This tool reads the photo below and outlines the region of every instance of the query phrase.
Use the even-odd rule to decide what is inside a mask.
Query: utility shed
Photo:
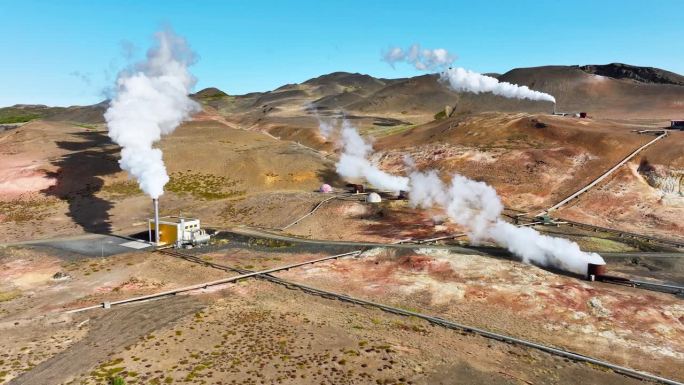
[[[200,228],[200,219],[179,217],[179,218],[166,217],[159,220],[159,241],[160,245],[172,245],[176,247],[182,247],[188,245],[195,246],[208,243],[210,238],[206,231]],[[148,219],[148,230],[150,235],[150,239],[153,239],[152,234],[154,232],[155,222],[153,219]]]
[[[673,129],[677,129],[684,130],[684,120],[672,120],[671,123],[671,128]]]

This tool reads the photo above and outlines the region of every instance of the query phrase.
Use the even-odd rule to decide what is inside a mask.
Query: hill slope
[[[619,63],[605,66],[551,66],[514,69],[502,75],[499,80],[528,86],[533,89],[549,93],[556,97],[558,110],[567,112],[586,111],[594,116],[616,118],[626,117],[635,118],[673,118],[681,115],[684,108],[684,86],[678,84],[684,80],[682,76],[669,72],[652,68],[627,66]]]
[[[229,95],[214,87],[202,90],[191,96],[233,122],[250,127],[264,127],[293,122],[292,118],[309,117],[314,109],[324,115],[341,111],[362,116],[392,118],[415,124],[428,122],[447,106],[456,107],[456,113],[467,114],[490,111],[511,112],[551,112],[550,103],[510,99],[487,94],[455,93],[440,81],[437,73],[409,78],[385,79],[357,73],[335,72],[307,80],[299,84],[287,84],[269,92],[258,92],[241,95]],[[565,66],[547,66],[515,69],[498,76],[499,80],[522,85],[554,95],[558,101],[557,110],[567,112],[587,111],[594,117],[663,119],[680,118],[684,109],[684,76],[657,68],[632,66],[627,64],[614,63],[605,65]],[[103,123],[103,114],[109,102],[105,101],[91,106],[51,107],[39,105],[17,105],[0,109],[0,124],[15,123],[38,119],[94,124]],[[294,119],[298,124],[307,123]]]

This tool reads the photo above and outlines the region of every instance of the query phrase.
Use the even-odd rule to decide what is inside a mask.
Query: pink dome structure
[[[319,188],[319,192],[324,193],[331,193],[332,191],[332,187],[328,184],[324,184]]]

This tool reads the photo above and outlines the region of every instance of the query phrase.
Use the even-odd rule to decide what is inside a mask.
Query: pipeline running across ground
[[[181,293],[233,282],[249,278],[257,278],[262,279],[310,294],[333,300],[337,300],[362,306],[371,307],[394,314],[419,318],[438,326],[479,335],[483,337],[539,350],[547,353],[581,362],[589,363],[607,368],[624,375],[640,379],[654,381],[670,385],[684,385],[684,383],[658,376],[591,357],[550,346],[454,322],[438,317],[399,308],[366,300],[289,281],[270,275],[273,273],[320,262],[333,260],[338,258],[361,255],[364,249],[349,252],[260,271],[255,271],[223,265],[204,260],[198,256],[184,253],[171,249],[159,248],[157,252],[199,264],[228,272],[235,272],[240,275],[170,290],[163,292],[106,303],[110,306],[158,299]],[[66,313],[75,313],[105,307],[104,302],[103,304],[68,310]],[[400,246],[391,244],[378,244],[378,246]],[[650,283],[637,281],[642,284],[654,285]],[[638,288],[642,285],[633,285]]]
[[[79,308],[66,311],[67,314],[80,312],[97,308],[143,301],[164,297],[190,291],[201,289],[205,289],[209,287],[233,282],[247,278],[286,270],[310,264],[351,256],[356,256],[363,252],[363,250],[359,250],[297,263],[279,267],[268,269],[261,271],[251,271],[245,270],[240,275],[217,280],[174,289],[156,293],[110,302],[106,302],[102,304]],[[168,249],[161,248],[156,251],[169,255],[176,256],[183,255],[186,260],[226,271],[238,271],[235,269],[226,269],[224,266],[205,261],[199,258],[173,252]]]
[[[662,131],[662,134],[659,135],[654,139],[636,149],[615,165],[592,181],[588,184],[564,199],[547,209],[537,214],[539,216],[549,213],[560,208],[581,195],[605,179],[618,169],[629,161],[642,151],[658,141],[668,136],[667,131]]]
[[[669,246],[680,248],[684,248],[684,242],[675,240],[656,237],[648,235],[633,233],[625,231],[587,224],[563,219],[559,219],[562,225],[568,225],[566,226],[581,228],[592,231],[598,231],[616,234],[620,237],[642,239],[648,242],[658,243]]]
[[[498,257],[518,261],[520,259],[504,248],[496,246],[474,246],[470,245],[448,246],[432,246],[425,239],[415,243],[398,242],[390,243],[377,243],[346,241],[341,241],[306,239],[279,234],[275,234],[262,229],[247,228],[229,230],[237,234],[276,240],[314,244],[331,245],[337,245],[355,247],[378,247],[401,248],[439,247],[462,253],[475,253],[479,255]],[[631,287],[639,289],[664,293],[671,294],[681,297],[684,295],[684,285],[672,284],[663,284],[659,283],[628,279],[615,280],[608,276],[607,279],[596,279],[605,283]],[[622,254],[626,257],[630,257],[639,256],[639,253],[602,253],[607,255],[618,256]],[[677,258],[684,258],[684,253],[662,253]],[[574,274],[565,273],[576,278],[580,278],[578,275]],[[556,270],[552,270],[557,273],[564,273]],[[646,255],[651,255],[654,253],[643,253]]]
[[[177,251],[161,250],[162,253],[226,271],[236,272],[242,275],[261,279],[309,294],[332,300],[336,300],[362,306],[375,308],[396,315],[419,318],[435,325],[454,330],[458,330],[498,341],[535,349],[550,354],[580,362],[588,363],[606,368],[627,376],[643,380],[653,381],[670,385],[684,385],[684,383],[645,372],[615,364],[588,356],[547,345],[542,344],[458,323],[442,318],[399,308],[358,298],[289,281],[276,277],[268,273],[255,272],[250,270],[237,268],[206,261],[194,255],[189,255]],[[357,254],[363,252],[359,250]]]
[[[422,319],[432,324],[454,330],[458,330],[498,341],[535,349],[550,354],[580,362],[588,363],[610,369],[616,372],[630,377],[672,385],[684,385],[684,383],[645,372],[622,366],[588,356],[547,345],[542,344],[450,321],[442,318],[353,297],[347,295],[320,289],[274,277],[271,273],[287,270],[305,265],[361,254],[365,250],[357,250],[345,253],[260,271],[253,271],[219,264],[205,260],[195,255],[186,254],[175,250],[160,248],[157,252],[228,272],[235,272],[239,275],[219,280],[207,282],[154,294],[142,296],[111,302],[108,306],[159,299],[185,292],[233,282],[251,277],[261,279],[309,294],[332,300],[336,300],[362,306],[375,308],[392,314]],[[75,313],[105,307],[104,304],[69,310],[65,313]]]
[[[285,226],[278,229],[278,230],[283,231],[297,224],[302,220],[312,215],[322,206],[329,201],[336,199],[341,199],[347,197],[351,195],[351,193],[343,193],[341,194],[336,194],[321,201],[313,207],[313,209],[308,212],[291,223]]]

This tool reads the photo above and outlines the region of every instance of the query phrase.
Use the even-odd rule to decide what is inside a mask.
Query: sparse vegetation
[[[12,300],[21,296],[20,292],[16,291],[8,291],[4,292],[0,291],[0,302],[4,302]]]
[[[41,198],[39,199],[18,199],[10,201],[0,201],[0,221],[9,222],[21,223],[44,219],[50,214],[52,208],[57,202],[57,200],[52,198]]]
[[[41,117],[39,114],[30,113],[15,109],[0,109],[0,124],[5,124],[22,123],[37,119]]]
[[[90,130],[97,130],[98,128],[98,126],[94,124],[77,123],[73,123],[74,125]]]
[[[170,175],[170,180],[166,187],[167,190],[182,195],[189,194],[201,199],[208,200],[212,200],[225,199],[240,196],[245,194],[244,190],[233,189],[239,182],[223,176],[188,171],[174,173]]]
[[[281,248],[292,247],[295,245],[290,242],[267,238],[250,238],[249,242],[248,242],[250,246],[255,247],[253,246],[272,248]]]
[[[229,222],[236,221],[244,221],[245,218],[249,218],[252,214],[256,212],[256,208],[248,205],[239,207],[237,205],[241,199],[239,197],[238,199],[229,201],[224,208],[220,211],[219,216],[225,220]]]
[[[415,125],[398,125],[394,126],[374,127],[360,130],[360,132],[364,135],[372,136],[376,138],[384,137],[399,134],[405,132],[415,127]]]
[[[121,181],[106,185],[102,189],[102,191],[107,194],[117,198],[124,198],[138,195],[142,193],[137,183],[131,180]]]

